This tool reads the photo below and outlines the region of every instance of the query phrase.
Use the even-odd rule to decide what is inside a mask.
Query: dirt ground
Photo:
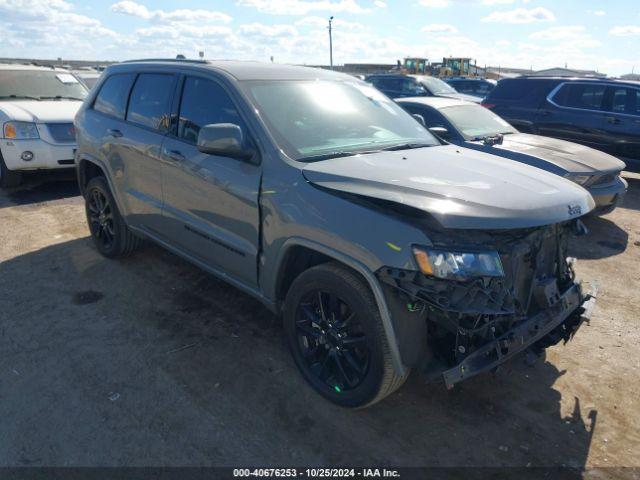
[[[428,385],[415,374],[399,392],[369,409],[354,412],[332,406],[307,387],[291,360],[278,319],[249,297],[152,244],[126,261],[110,261],[98,255],[89,238],[82,204],[72,176],[33,176],[24,187],[0,194],[0,465],[19,466],[351,465],[442,466],[545,466],[602,467],[594,478],[637,478],[638,470],[610,471],[608,467],[640,467],[640,295],[640,174],[627,174],[630,190],[624,206],[606,217],[586,219],[590,234],[573,242],[572,255],[578,258],[577,269],[585,282],[599,286],[598,302],[590,325],[584,325],[572,342],[549,349],[546,359],[529,368],[517,360],[495,374],[480,375],[449,392],[441,385]]]

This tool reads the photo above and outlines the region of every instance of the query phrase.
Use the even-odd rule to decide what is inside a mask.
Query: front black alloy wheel
[[[300,300],[296,315],[296,330],[298,345],[307,368],[315,375],[318,380],[339,393],[352,390],[362,384],[368,372],[371,354],[366,335],[358,317],[350,306],[336,294],[321,290],[311,290]]]
[[[397,375],[392,365],[391,355],[378,306],[368,286],[357,273],[337,263],[327,263],[307,269],[294,280],[287,293],[283,310],[283,320],[292,355],[304,378],[316,391],[329,400],[341,406],[354,408],[368,406],[384,398],[402,385],[408,374],[408,369],[403,376]]]

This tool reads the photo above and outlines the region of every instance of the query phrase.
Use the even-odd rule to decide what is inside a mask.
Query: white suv
[[[87,93],[86,87],[72,74],[65,70],[42,67],[18,65],[0,65],[0,187],[10,187],[20,185],[22,178],[21,171],[26,170],[69,168],[74,167],[74,157],[76,144],[73,120]]]

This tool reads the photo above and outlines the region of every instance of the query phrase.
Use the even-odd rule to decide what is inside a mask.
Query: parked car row
[[[381,74],[365,76],[365,81],[371,84],[391,98],[414,97],[420,96],[429,97],[438,97],[453,98],[475,102],[479,102],[482,100],[474,96],[462,94],[458,92],[451,86],[439,78],[423,75]]]
[[[596,202],[596,215],[612,212],[625,196],[628,183],[620,176],[625,164],[617,158],[600,151],[567,141],[520,132],[502,118],[478,104],[451,99],[431,97],[408,97],[396,100],[400,105],[412,114],[419,115],[431,132],[450,143],[493,154],[509,160],[525,163],[565,177],[581,185],[590,192]]]
[[[575,335],[594,301],[577,281],[567,251],[568,237],[587,233],[580,219],[597,207],[593,196],[579,184],[595,189],[603,174],[617,177],[622,164],[604,155],[595,157],[588,169],[561,159],[570,148],[563,143],[552,146],[524,134],[478,105],[447,97],[411,96],[397,103],[371,85],[343,74],[310,68],[248,62],[131,61],[108,67],[90,92],[75,79],[55,70],[0,70],[3,99],[2,181],[11,184],[20,168],[30,168],[41,147],[51,152],[42,167],[66,166],[59,160],[75,160],[89,231],[97,250],[108,259],[132,254],[147,238],[245,291],[281,317],[295,363],[310,386],[330,401],[345,407],[363,407],[381,400],[401,386],[413,368],[432,380],[439,377],[449,388],[473,376],[491,370],[527,349],[532,355]],[[67,127],[63,141],[52,138],[85,98],[74,119],[76,145]],[[432,114],[442,115],[446,122],[428,127]],[[426,92],[431,79],[414,79]],[[589,182],[578,179],[577,173],[588,172]],[[619,197],[599,206],[613,208]]]
[[[636,168],[640,167],[640,82],[603,79],[586,79],[550,77],[521,77],[500,81],[495,89],[490,92],[483,104],[521,131],[576,142],[603,151],[620,158]]]
[[[444,141],[497,155],[510,160],[526,163],[565,177],[587,188],[597,202],[593,214],[606,214],[614,210],[626,194],[627,184],[620,174],[626,165],[618,159],[594,148],[620,154],[634,152],[633,140],[608,132],[586,127],[584,123],[594,121],[594,117],[607,114],[591,112],[585,119],[586,109],[578,109],[577,101],[613,102],[626,118],[618,121],[609,116],[609,125],[640,124],[640,114],[635,120],[632,113],[640,111],[636,105],[635,89],[620,82],[582,81],[540,78],[522,78],[502,81],[492,88],[490,95],[482,106],[464,100],[472,97],[458,93],[441,80],[434,77],[391,74],[370,75],[364,79],[387,95],[394,98],[405,109],[419,118],[429,130]],[[535,112],[533,106],[545,100],[535,101],[548,91],[552,92],[545,98],[549,105],[542,115]],[[466,85],[462,82],[479,84],[486,81],[479,79],[449,79],[450,84]],[[483,107],[506,112],[507,120]],[[605,100],[607,89],[615,90],[617,97],[612,92],[610,101]],[[640,143],[640,127],[633,132]],[[589,97],[595,90],[599,100]],[[608,138],[595,144],[594,138]],[[535,120],[522,120],[526,115]],[[605,143],[618,145],[606,148]],[[559,122],[562,116],[567,124]],[[535,132],[549,136],[534,135]],[[559,123],[553,124],[552,117]]]

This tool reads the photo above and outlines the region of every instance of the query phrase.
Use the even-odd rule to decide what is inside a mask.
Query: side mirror
[[[501,134],[497,134],[494,136],[485,137],[483,140],[484,145],[489,146],[493,146],[502,144],[504,136]]]
[[[424,118],[421,114],[412,114],[412,115],[422,126],[426,127],[426,122]]]
[[[435,135],[440,138],[445,139],[449,137],[449,130],[444,127],[436,126],[438,127],[430,127],[428,130]]]
[[[243,160],[248,160],[253,157],[255,152],[251,149],[247,149],[243,147],[243,135],[242,130],[238,125],[229,123],[207,124],[200,129],[197,140],[197,147],[200,152],[207,154],[228,157]]]

